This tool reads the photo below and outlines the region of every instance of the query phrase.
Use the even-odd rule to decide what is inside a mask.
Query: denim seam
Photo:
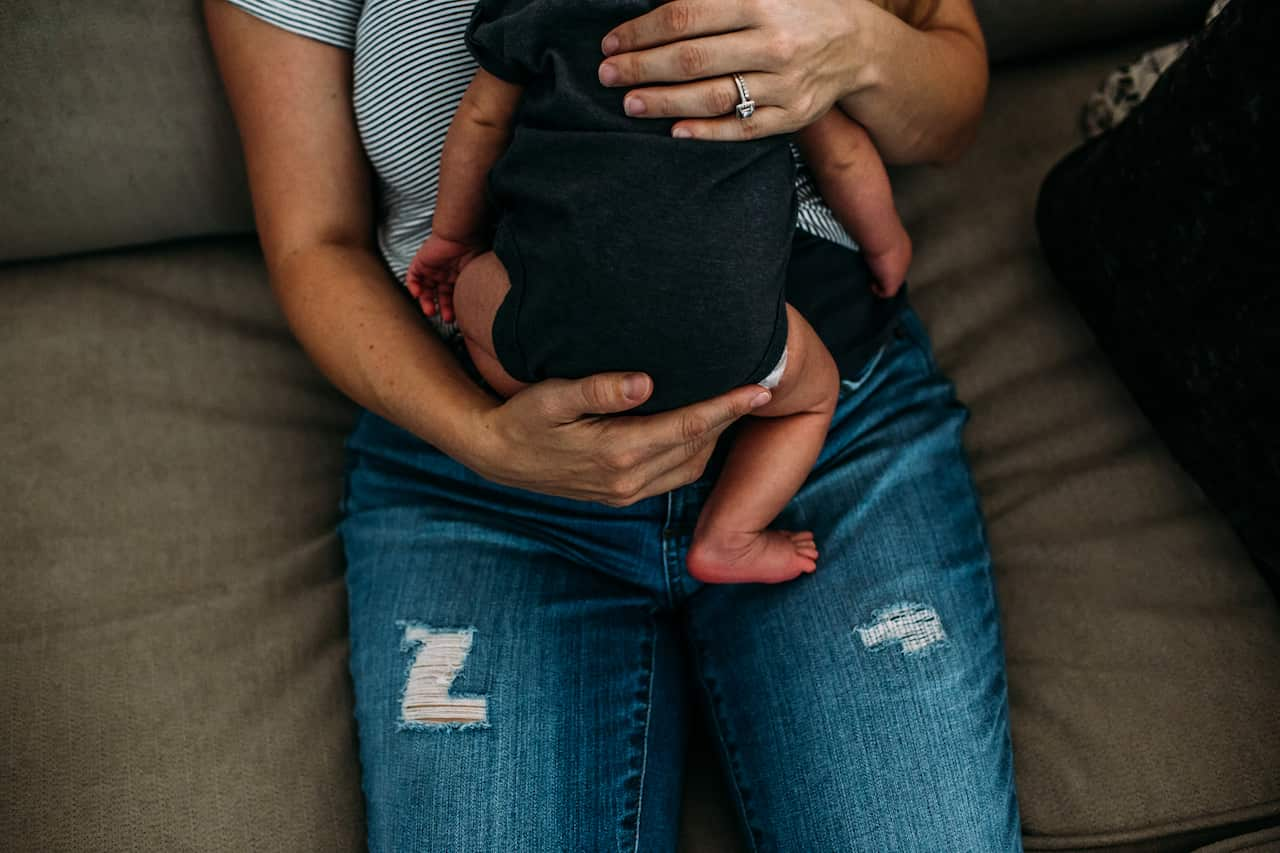
[[[739,817],[746,829],[747,843],[752,853],[758,853],[760,848],[757,840],[758,828],[754,819],[754,811],[748,801],[751,794],[741,784],[737,758],[739,753],[725,733],[725,721],[721,712],[722,702],[712,682],[704,672],[703,662],[706,652],[700,641],[697,629],[692,618],[688,622],[690,640],[696,651],[694,666],[698,683],[706,695],[712,732],[716,738],[729,773],[732,791],[738,810]]]
[[[995,620],[994,630],[1000,657],[999,685],[1004,694],[1003,712],[1004,724],[1003,740],[1005,753],[1009,760],[1009,806],[1013,823],[1011,834],[1016,839],[1021,839],[1021,819],[1014,768],[1011,722],[1009,718],[1008,671],[1003,628],[994,574],[994,563],[979,491],[961,439],[957,438],[959,451],[964,461],[965,477],[969,494],[971,515],[987,559],[987,601]],[[953,391],[953,402],[959,403]]]
[[[645,641],[649,647],[647,656],[642,646],[640,658],[641,664],[640,681],[642,685],[636,692],[636,698],[641,706],[633,712],[635,721],[639,726],[638,732],[631,735],[632,744],[639,747],[639,765],[636,766],[633,752],[629,776],[624,780],[623,797],[629,799],[629,789],[634,781],[636,788],[634,808],[627,801],[622,820],[623,833],[634,832],[634,844],[629,846],[632,851],[639,850],[641,814],[645,779],[647,771],[648,737],[651,718],[653,681],[656,661],[656,627],[653,610],[649,615],[649,630]],[[620,838],[619,850],[627,850],[622,845]]]
[[[647,770],[647,764],[651,715],[653,700],[653,689],[656,666],[657,642],[654,636],[650,644],[650,656],[647,692],[647,700],[645,704],[644,732],[641,763],[639,792],[636,807],[635,844],[632,853],[638,853],[640,848],[641,830],[643,811],[643,796]]]

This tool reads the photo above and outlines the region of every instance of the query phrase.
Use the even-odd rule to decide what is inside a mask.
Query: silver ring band
[[[748,119],[754,112],[756,105],[754,101],[750,99],[749,92],[741,74],[734,73],[733,79],[738,89],[740,96],[740,101],[735,107],[737,114],[740,119]]]

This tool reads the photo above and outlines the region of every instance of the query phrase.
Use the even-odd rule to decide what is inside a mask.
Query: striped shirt
[[[402,280],[417,250],[429,234],[439,186],[438,173],[445,135],[459,102],[477,67],[463,40],[473,3],[456,0],[230,0],[234,5],[280,28],[353,52],[353,101],[358,133],[375,172],[378,195],[378,242],[385,261],[397,280]],[[791,151],[797,163],[798,228],[853,249],[857,247],[821,199],[794,146]],[[434,319],[441,334],[452,336],[457,330]]]

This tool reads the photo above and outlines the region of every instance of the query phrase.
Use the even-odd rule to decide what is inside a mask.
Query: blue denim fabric
[[[694,523],[716,471],[677,491],[617,509],[495,486],[394,426],[366,413],[349,441],[350,465],[342,533],[348,558],[353,677],[371,851],[667,851],[675,848],[689,707],[707,712],[746,835],[754,849],[796,851],[1020,851],[1003,659],[984,525],[960,441],[966,413],[933,361],[925,331],[909,309],[894,336],[860,378],[844,382],[827,444],[807,483],[778,519],[778,527],[813,530],[822,555],[816,573],[781,585],[701,585],[683,565]],[[408,632],[413,628],[471,638],[459,670],[431,687],[449,702],[483,698],[486,720],[464,726],[407,718],[401,703],[421,646]]]

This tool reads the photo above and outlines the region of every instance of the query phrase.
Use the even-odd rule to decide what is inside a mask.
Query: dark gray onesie
[[[600,41],[610,29],[655,7],[655,0],[479,0],[468,29],[467,42],[479,65],[497,77],[525,86],[509,148],[490,173],[489,194],[497,216],[494,250],[508,272],[512,288],[497,313],[492,332],[497,357],[513,378],[531,383],[550,377],[576,378],[611,369],[645,371],[654,379],[654,395],[637,413],[676,408],[767,377],[782,355],[787,335],[784,288],[794,226],[794,168],[785,137],[736,144],[672,139],[670,121],[630,119],[622,110],[623,89],[608,89],[599,84]]]

